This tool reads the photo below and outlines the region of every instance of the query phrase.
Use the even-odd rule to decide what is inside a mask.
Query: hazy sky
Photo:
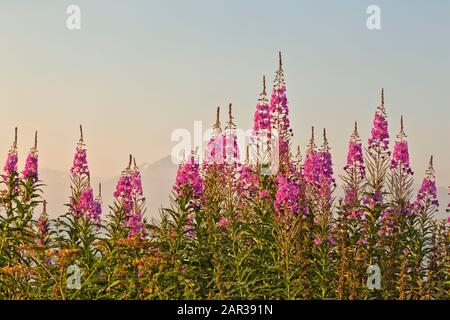
[[[126,164],[129,152],[135,154],[139,162],[151,162],[168,155],[176,143],[170,141],[171,132],[179,127],[193,130],[194,120],[204,120],[205,129],[213,124],[216,106],[233,102],[237,125],[245,129],[251,126],[254,109],[261,87],[261,78],[264,73],[271,83],[276,67],[278,50],[283,52],[291,120],[295,136],[294,143],[306,147],[311,125],[327,128],[337,171],[344,165],[348,138],[357,119],[361,135],[366,143],[381,87],[385,87],[391,137],[398,133],[400,115],[404,114],[413,168],[419,178],[423,175],[430,154],[434,154],[439,186],[450,185],[450,86],[450,0],[344,1],[233,1],[205,1],[19,0],[0,0],[0,91],[1,121],[0,158],[3,162],[12,140],[14,126],[19,126],[19,143],[22,160],[33,140],[33,130],[39,130],[41,166],[67,171],[71,163],[80,123],[84,124],[90,167],[94,174],[104,178],[118,174]],[[366,27],[366,8],[373,3],[381,7],[382,30],[370,32]],[[66,28],[66,9],[71,3],[81,7],[81,30],[71,31]]]

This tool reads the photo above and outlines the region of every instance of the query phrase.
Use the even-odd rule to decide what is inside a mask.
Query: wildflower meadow
[[[312,128],[309,143],[303,148],[292,146],[293,129],[291,125],[281,53],[271,92],[267,92],[265,80],[254,111],[251,137],[244,150],[239,150],[231,104],[228,110],[228,118],[222,127],[219,109],[211,138],[202,157],[194,150],[188,150],[177,171],[170,197],[172,205],[159,211],[159,218],[148,219],[140,171],[133,156],[124,155],[124,168],[117,182],[113,203],[103,204],[101,186],[92,185],[88,163],[87,140],[80,125],[80,135],[70,170],[71,182],[67,190],[67,210],[54,219],[49,219],[43,187],[46,182],[39,179],[39,148],[37,132],[23,169],[18,168],[17,129],[0,180],[0,299],[358,299],[450,299],[450,219],[437,219],[436,212],[446,210],[447,204],[438,204],[432,155],[427,168],[415,168],[409,157],[406,121],[402,118],[395,121],[401,127],[397,135],[390,134],[383,90],[379,106],[374,111],[373,124],[368,141],[361,141],[356,121],[348,142],[348,154],[331,156],[331,137],[324,131]],[[332,157],[347,157],[343,176],[335,176]],[[417,195],[413,189],[414,179],[421,185]],[[343,188],[343,197],[336,196],[336,188]]]

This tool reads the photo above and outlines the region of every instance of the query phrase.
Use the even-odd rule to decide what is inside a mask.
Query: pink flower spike
[[[265,76],[263,76],[263,89],[258,100],[258,104],[256,105],[256,109],[254,115],[253,133],[256,137],[262,133],[260,132],[266,132],[271,130],[271,116],[270,107],[268,103],[266,89],[266,85]]]
[[[27,157],[24,170],[22,174],[22,178],[25,180],[30,180],[34,183],[38,181],[38,160],[37,139],[37,132],[36,130],[35,137],[35,142],[34,147],[31,148]]]
[[[75,176],[89,175],[89,170],[87,160],[87,150],[86,150],[83,138],[83,133],[81,125],[80,126],[80,139],[77,146],[75,153],[71,170],[72,175]]]
[[[8,153],[5,165],[4,166],[4,173],[3,178],[5,181],[10,179],[12,177],[17,175],[17,169],[18,171],[17,165],[18,161],[17,142],[17,126],[15,129],[15,138],[12,146]]]
[[[23,172],[23,179],[26,180],[30,179],[33,183],[34,182],[38,181],[38,155],[37,151],[33,150],[31,151],[30,151],[27,157],[25,165],[25,168]]]
[[[146,235],[144,227],[144,222],[143,224],[141,212],[139,208],[135,208],[134,212],[128,220],[127,223],[127,227],[131,229],[130,230],[127,237],[131,238],[137,235],[143,237]]]
[[[217,107],[216,121],[213,127],[213,133],[211,138],[207,145],[205,155],[205,159],[204,163],[207,165],[214,164],[223,164],[225,159],[224,144],[224,140],[221,127],[220,118],[220,107]]]
[[[359,136],[357,129],[357,122],[355,122],[355,126],[354,131],[349,141],[348,147],[347,160],[346,164],[344,168],[347,172],[351,172],[355,169],[361,179],[365,177],[365,168],[361,142]]]
[[[406,137],[403,126],[403,115],[401,118],[401,129],[399,135],[397,136],[399,140],[395,143],[394,147],[393,156],[391,162],[391,168],[395,168],[401,166],[406,170],[407,174],[412,175],[413,173],[410,167],[409,153],[408,148],[408,144],[406,140],[403,139]]]
[[[381,104],[378,108],[376,112],[374,117],[373,126],[371,132],[371,136],[368,140],[369,148],[372,149],[378,149],[384,152],[388,153],[389,143],[388,124],[385,111],[384,102],[384,89],[382,89],[382,93]]]
[[[434,172],[433,163],[433,156],[431,156],[428,168],[426,171],[426,176],[423,180],[422,184],[419,190],[415,203],[415,207],[418,214],[422,214],[427,207],[432,206],[438,206],[439,204],[437,197],[437,192]]]
[[[9,178],[17,173],[18,154],[16,149],[11,149],[8,153],[7,159],[5,164],[4,169],[5,174],[3,176],[5,180],[9,179]]]
[[[187,193],[190,193],[190,202],[191,206],[195,208],[200,206],[202,199],[204,189],[203,180],[199,172],[199,165],[197,160],[194,154],[192,153],[186,162],[181,164],[178,169],[175,184],[172,189],[177,193],[177,197],[181,198],[187,195]]]
[[[101,202],[94,198],[94,193],[92,187],[88,187],[82,190],[80,195],[76,204],[75,204],[72,199],[71,203],[73,207],[75,217],[80,218],[78,217],[84,216],[93,223],[98,224],[100,223],[101,216],[102,210]]]
[[[282,216],[288,216],[300,213],[301,209],[305,210],[300,204],[300,200],[301,196],[300,191],[300,187],[297,183],[286,178],[282,175],[280,173],[277,177],[278,188],[274,204],[275,211]]]

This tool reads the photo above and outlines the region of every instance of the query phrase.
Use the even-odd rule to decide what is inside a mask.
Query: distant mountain
[[[158,217],[161,206],[166,207],[169,205],[169,197],[171,193],[171,189],[176,177],[177,166],[171,162],[171,156],[167,156],[154,163],[144,163],[138,166],[141,171],[144,194],[146,198],[147,208],[146,217]],[[48,212],[51,217],[55,217],[67,211],[64,204],[68,202],[70,181],[69,174],[58,171],[43,168],[40,173],[41,178],[45,183],[44,193],[48,204]],[[113,202],[113,194],[118,178],[118,176],[101,181],[104,207],[104,213],[108,212],[108,206]],[[450,201],[450,197],[446,187],[437,187],[438,197],[440,204],[440,209],[439,216],[443,217],[447,215],[444,209]],[[98,191],[97,186],[100,178],[93,176],[91,180],[95,190]],[[342,187],[338,185],[335,195],[338,197],[343,196]],[[415,195],[420,187],[415,185]]]
[[[47,211],[52,218],[56,217],[66,212],[66,208],[63,204],[68,203],[68,198],[70,194],[70,178],[68,174],[59,171],[46,168],[42,168],[39,172],[39,179],[41,179],[45,185],[43,188],[43,195],[47,203]]]
[[[146,198],[147,210],[146,217],[158,217],[160,207],[169,205],[169,195],[176,175],[177,167],[171,160],[170,155],[158,161],[151,164],[145,163],[139,165],[141,172],[144,194]],[[69,174],[54,170],[43,168],[40,172],[40,178],[45,182],[44,193],[45,197],[48,203],[48,212],[51,217],[56,217],[66,212],[68,208],[63,204],[67,203],[70,193],[70,178]],[[113,201],[113,194],[119,175],[105,180],[101,180],[102,186],[102,197],[104,205],[104,213],[108,212],[108,207]],[[98,184],[100,181],[99,177],[92,176],[91,181],[95,191],[98,191]]]
[[[146,215],[148,217],[158,217],[161,206],[165,207],[169,205],[169,197],[173,183],[174,183],[178,166],[172,163],[171,157],[167,156],[154,163],[145,163],[138,165],[141,173],[144,195],[146,199],[147,210]],[[103,201],[106,206],[104,207],[105,213],[108,204],[109,206],[113,201],[113,194],[115,190],[116,184],[119,177],[117,176],[102,182],[102,187]]]

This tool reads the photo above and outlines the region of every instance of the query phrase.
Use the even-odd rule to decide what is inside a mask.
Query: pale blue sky
[[[78,123],[84,124],[89,151],[88,155],[92,171],[103,178],[120,173],[130,151],[141,161],[154,161],[169,154],[175,143],[170,141],[170,133],[177,128],[193,129],[194,120],[204,120],[205,126],[213,123],[216,106],[234,102],[237,125],[244,128],[250,127],[263,73],[272,81],[279,49],[283,52],[290,109],[296,144],[306,145],[311,126],[327,127],[337,172],[344,164],[348,137],[352,131],[353,121],[358,120],[362,138],[366,142],[375,109],[379,102],[379,89],[385,86],[391,137],[398,133],[400,115],[404,114],[413,168],[417,176],[421,178],[430,154],[434,154],[439,186],[450,185],[450,144],[449,140],[450,96],[450,2],[446,0],[425,0],[367,1],[363,0],[329,1],[205,1],[19,0],[0,0],[0,104],[2,108],[0,152],[5,156],[11,142],[14,126],[19,125],[20,151],[23,156],[33,141],[33,129],[40,131],[41,165],[59,170],[68,170],[78,135]],[[366,9],[371,3],[381,6],[382,31],[369,31],[366,27]],[[66,7],[71,4],[81,6],[81,31],[66,30]]]

